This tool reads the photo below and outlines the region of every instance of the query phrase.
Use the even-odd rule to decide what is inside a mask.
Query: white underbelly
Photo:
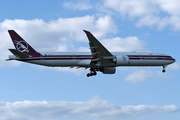
[[[85,66],[89,66],[91,61],[92,60],[31,60],[26,62],[31,63],[41,65],[55,67],[63,67],[78,66],[83,66],[81,67]]]

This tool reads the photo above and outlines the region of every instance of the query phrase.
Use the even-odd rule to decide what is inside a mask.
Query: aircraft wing
[[[90,43],[89,44],[90,48],[93,58],[91,61],[91,62],[90,66],[92,67],[101,66],[105,67],[106,66],[112,66],[114,65],[113,60],[114,56],[98,41],[89,31],[84,30],[84,31],[86,34],[88,38]]]

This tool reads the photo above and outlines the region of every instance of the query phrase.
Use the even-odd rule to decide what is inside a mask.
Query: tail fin
[[[25,54],[26,55],[31,56],[29,57],[33,56],[31,57],[37,57],[41,56],[41,54],[35,51],[26,41],[22,38],[13,30],[8,30],[8,31],[10,35],[14,45],[17,51],[18,51]]]

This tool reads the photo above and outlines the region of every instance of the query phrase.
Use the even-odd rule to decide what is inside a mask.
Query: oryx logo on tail
[[[28,46],[28,44],[24,41],[20,41],[14,40],[14,42],[16,45],[17,50],[21,52],[25,52],[29,53]]]
[[[13,50],[11,52],[13,51],[13,54],[17,54],[16,55],[25,57],[29,56],[33,57],[37,57],[41,56],[41,54],[35,51],[26,41],[13,30],[8,30],[9,33],[14,45],[16,49],[16,51]],[[22,55],[24,54],[27,55],[27,56]],[[19,53],[20,51],[21,53]],[[23,54],[21,54],[22,52]]]

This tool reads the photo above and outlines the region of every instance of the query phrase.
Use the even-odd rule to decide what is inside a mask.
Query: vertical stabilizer
[[[35,51],[26,41],[22,38],[13,30],[8,30],[8,31],[10,35],[14,45],[17,51],[18,50],[20,52],[25,54],[29,56],[36,57],[40,56],[41,54]]]

